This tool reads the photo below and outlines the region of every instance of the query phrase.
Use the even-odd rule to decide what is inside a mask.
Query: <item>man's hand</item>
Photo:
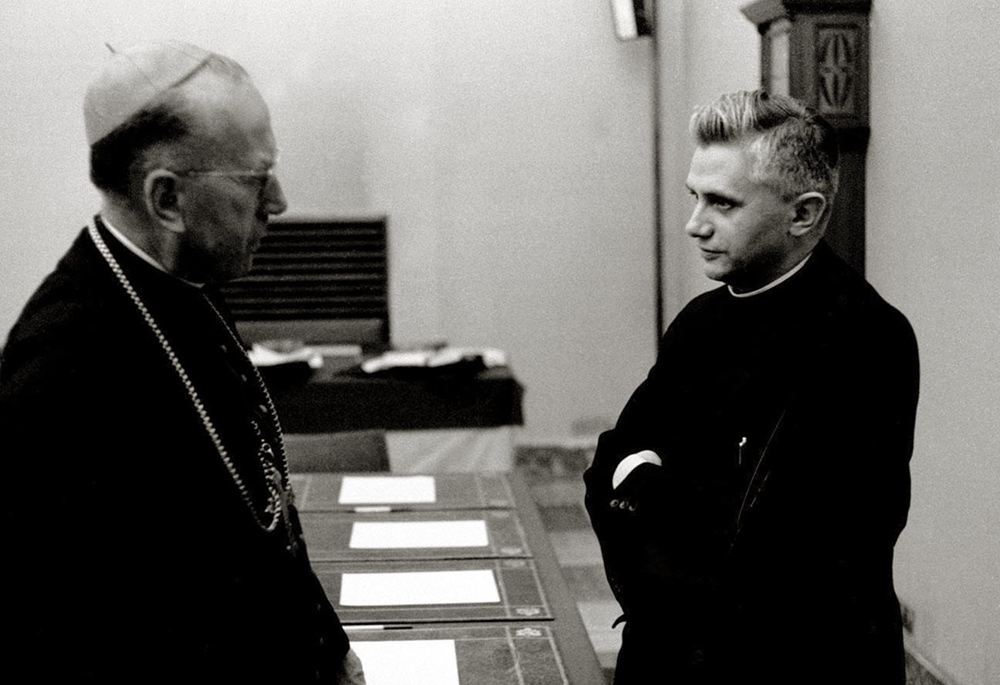
[[[348,650],[338,670],[337,677],[337,683],[340,685],[366,685],[362,664],[360,659],[352,649]]]
[[[633,525],[644,523],[660,523],[650,518],[662,510],[665,495],[663,467],[654,461],[638,460],[627,475],[611,493],[608,504],[612,517],[616,517],[620,524],[629,525],[625,522],[631,520]]]

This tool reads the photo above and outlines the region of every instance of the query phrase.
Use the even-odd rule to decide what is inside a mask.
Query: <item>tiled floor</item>
[[[517,466],[526,479],[571,593],[576,600],[581,617],[602,667],[610,683],[621,638],[621,626],[611,629],[612,624],[621,613],[606,580],[599,547],[584,507],[584,488],[582,473],[589,461],[589,450],[534,449],[520,452]]]

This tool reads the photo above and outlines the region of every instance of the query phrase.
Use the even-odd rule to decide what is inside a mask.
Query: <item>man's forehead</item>
[[[182,86],[189,109],[200,124],[201,133],[221,149],[230,149],[246,152],[249,147],[257,156],[274,155],[276,150],[268,107],[255,87],[248,81],[234,82],[224,77],[205,73],[201,74]]]
[[[747,145],[739,143],[728,143],[713,143],[696,147],[692,156],[692,167],[696,166],[699,168],[717,170],[721,169],[740,168],[750,163],[752,156]]]
[[[749,181],[749,175],[751,160],[745,146],[732,143],[699,145],[693,153],[687,178],[688,187],[703,186],[721,186],[732,187]]]

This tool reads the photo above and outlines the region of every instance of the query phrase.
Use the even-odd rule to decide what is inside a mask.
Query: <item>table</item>
[[[402,607],[398,611],[381,607],[371,613],[389,628],[373,632],[346,625],[353,642],[454,639],[463,667],[475,672],[469,674],[460,667],[461,685],[472,684],[605,685],[606,681],[526,484],[518,472],[501,474],[451,474],[435,477],[438,506],[426,503],[419,506],[367,503],[353,511],[334,505],[330,493],[338,492],[344,478],[354,478],[353,474],[296,474],[293,483],[314,536],[323,529],[324,516],[329,529],[342,527],[346,516],[361,521],[383,521],[395,516],[401,521],[440,519],[461,514],[465,518],[508,512],[517,523],[516,539],[526,549],[514,554],[484,552],[481,558],[428,558],[425,553],[389,555],[384,550],[362,561],[355,550],[346,566],[324,560],[345,557],[319,544],[309,543],[313,565],[329,590],[336,587],[338,570],[384,573],[399,569],[452,569],[477,568],[492,564],[503,572],[510,570],[531,579],[519,586],[523,589],[536,588],[542,592],[537,611],[516,611],[531,600],[505,602],[491,612],[472,605],[456,607]],[[365,624],[368,618],[355,607],[343,612],[346,623]],[[381,476],[401,479],[407,476]],[[303,497],[298,492],[312,492]]]
[[[292,433],[328,433],[374,429],[393,431],[441,429],[479,429],[523,424],[522,405],[523,389],[508,367],[495,367],[474,372],[424,371],[379,375],[366,375],[361,372],[349,373],[328,363],[307,378],[267,379],[284,431]]]
[[[288,434],[324,434],[376,429],[385,430],[391,471],[403,473],[424,473],[488,471],[505,471],[512,468],[516,426],[523,425],[522,402],[524,390],[509,367],[443,369],[436,372],[423,369],[372,375],[348,371],[336,363],[327,363],[310,374],[304,373],[266,377],[284,432]]]

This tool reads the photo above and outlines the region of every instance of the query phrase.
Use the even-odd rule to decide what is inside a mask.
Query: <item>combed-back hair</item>
[[[127,199],[140,190],[132,184],[141,184],[143,175],[155,164],[163,162],[166,155],[176,157],[182,154],[182,146],[199,133],[199,125],[181,86],[198,73],[205,71],[222,76],[233,82],[240,82],[250,78],[244,68],[229,57],[213,53],[200,67],[182,81],[157,96],[115,129],[92,145],[90,151],[90,179],[102,191]]]
[[[733,143],[745,145],[753,157],[751,172],[755,180],[770,185],[787,200],[811,191],[821,192],[831,204],[838,189],[838,146],[835,131],[827,120],[799,100],[786,96],[769,94],[764,90],[736,92],[720,96],[716,101],[697,109],[691,118],[690,131],[699,145]]]

